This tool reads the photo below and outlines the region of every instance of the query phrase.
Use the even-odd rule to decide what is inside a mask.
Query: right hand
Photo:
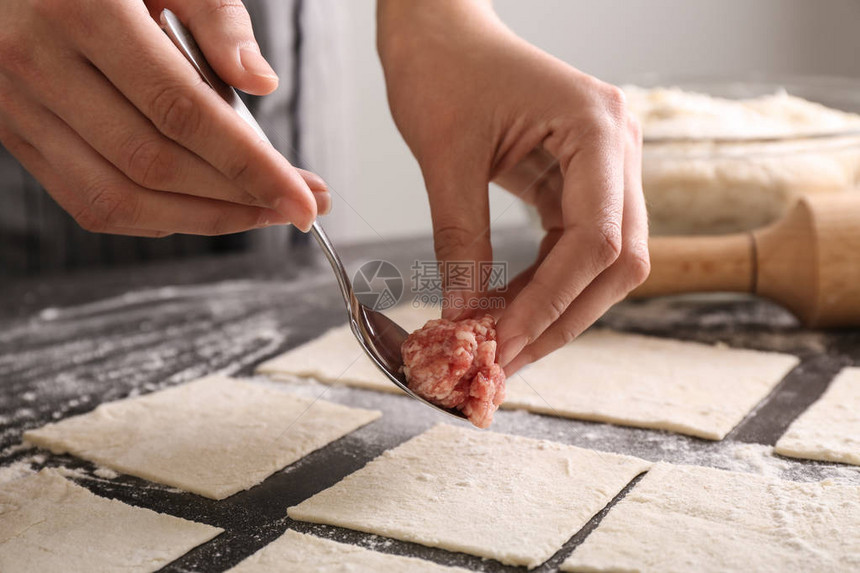
[[[621,90],[593,78],[516,37],[497,17],[488,3],[471,0],[381,1],[378,14],[379,46],[393,118],[419,163],[426,182],[434,228],[434,244],[439,262],[474,263],[471,287],[450,288],[449,277],[443,277],[446,297],[442,316],[454,320],[477,314],[483,296],[504,300],[504,308],[497,311],[498,362],[508,375],[570,342],[645,279],[649,271],[647,214],[641,183],[641,137],[638,124],[628,113]],[[493,260],[488,185],[492,180],[538,209],[545,234],[535,263],[508,283],[504,292],[487,292],[478,264]]]
[[[170,8],[190,28],[215,71],[227,82],[248,93],[263,95],[277,88],[277,77],[261,55],[251,28],[250,19],[240,0],[80,0],[3,0],[0,16],[0,142],[33,174],[60,205],[87,231],[154,237],[175,233],[210,235],[232,233],[275,224],[292,223],[306,232],[318,214],[329,211],[330,197],[324,182],[315,174],[297,169],[252,130],[200,77],[153,20],[165,8]]]

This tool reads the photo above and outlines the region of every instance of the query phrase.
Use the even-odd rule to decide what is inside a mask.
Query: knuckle
[[[626,97],[622,89],[616,86],[602,82],[594,79],[595,83],[592,91],[593,97],[588,107],[591,126],[590,132],[593,136],[602,137],[606,134],[626,129],[628,114],[627,110]]]
[[[161,88],[155,95],[151,102],[149,115],[159,130],[166,136],[175,141],[186,141],[198,133],[201,126],[201,119],[200,110],[185,87],[173,85]]]
[[[250,17],[244,4],[241,0],[210,0],[204,10],[205,18],[214,18],[222,22],[226,21],[230,25],[250,28],[251,24]]]
[[[245,19],[248,15],[246,8],[241,0],[210,0],[206,9],[207,13],[221,16],[222,15],[231,18],[240,18]]]
[[[575,340],[580,334],[579,330],[572,325],[565,325],[560,328],[560,333],[559,340],[560,344],[559,347],[564,346]]]
[[[470,246],[474,239],[473,235],[465,228],[457,225],[447,225],[435,228],[433,232],[434,246],[437,259],[442,260],[449,260],[463,251],[466,247]]]
[[[574,297],[566,291],[562,290],[563,291],[552,293],[548,298],[551,311],[551,321],[554,322],[560,318],[568,308]]]
[[[539,298],[547,302],[549,311],[549,322],[554,323],[562,317],[576,296],[577,293],[571,291],[571,289],[562,287],[558,285],[550,285],[545,282],[535,278],[532,284],[538,291],[541,296]]]
[[[231,182],[238,183],[248,172],[250,164],[248,157],[238,156],[233,158],[229,164],[225,166],[224,173]]]
[[[609,84],[604,84],[603,88],[601,92],[604,108],[613,119],[620,122],[626,118],[627,112],[626,96],[622,89],[616,86]]]
[[[597,108],[593,110],[588,131],[583,134],[593,142],[600,144],[606,141],[608,137],[616,130],[617,124],[616,120],[605,109]]]
[[[620,221],[613,219],[609,219],[595,227],[592,233],[593,235],[590,241],[597,261],[603,268],[607,268],[618,259],[622,251],[622,233]]]
[[[178,169],[177,162],[169,147],[154,138],[147,137],[143,138],[135,138],[127,144],[126,161],[126,172],[134,182],[148,188],[160,190],[167,190],[176,179]]]
[[[133,228],[136,223],[136,211],[135,202],[130,195],[109,184],[100,184],[93,187],[87,195],[87,199],[84,206],[73,216],[79,225],[86,230],[93,232],[103,232],[112,227],[122,227]]]

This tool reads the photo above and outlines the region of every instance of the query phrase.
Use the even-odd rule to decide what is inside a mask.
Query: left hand
[[[331,196],[320,176],[294,168],[278,151],[259,137],[200,77],[161,30],[155,18],[165,8],[172,8],[200,41],[200,48],[222,79],[249,93],[263,95],[277,88],[277,77],[260,53],[251,28],[251,19],[240,0],[147,0],[81,1],[59,0],[5,0],[0,3],[0,141],[82,227],[89,231],[158,238],[173,233],[219,235],[290,222],[307,231],[318,213],[328,210]]]
[[[636,121],[626,112],[623,91],[577,70],[519,39],[498,20],[488,3],[477,0],[450,0],[403,2],[380,0],[378,18],[379,50],[386,77],[391,110],[400,131],[422,168],[432,211],[435,249],[439,261],[492,261],[488,184],[493,180],[538,210],[546,233],[535,263],[508,284],[497,328],[499,347],[497,358],[509,375],[572,340],[649,275],[646,211],[641,184],[641,135]],[[476,298],[489,295],[481,284],[472,292],[446,292],[445,318],[466,317]]]

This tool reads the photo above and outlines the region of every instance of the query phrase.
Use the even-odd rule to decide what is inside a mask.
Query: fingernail
[[[265,212],[261,214],[257,222],[257,228],[262,228],[277,225],[289,224],[289,219],[278,213],[267,209]]]
[[[523,335],[519,335],[503,343],[497,353],[498,363],[504,367],[508,365],[523,349],[526,345],[528,341],[527,337]]]
[[[242,48],[240,51],[240,60],[242,65],[246,71],[256,76],[277,80],[278,76],[258,50],[251,48]]]
[[[293,202],[283,197],[279,197],[272,202],[271,210],[277,213],[276,219],[279,224],[283,224],[290,223],[304,232],[308,232],[313,224],[315,219],[311,212],[306,212],[307,220],[304,222],[299,222],[299,220],[295,219],[296,215]]]
[[[258,218],[256,225],[256,228],[264,228],[270,226],[272,223],[272,215],[267,212],[263,212]]]
[[[317,201],[318,205],[322,202],[323,208],[318,214],[322,215],[326,215],[330,213],[332,209],[332,202],[330,194],[324,191],[324,195],[317,194]]]

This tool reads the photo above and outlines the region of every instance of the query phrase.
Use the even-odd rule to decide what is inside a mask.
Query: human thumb
[[[263,56],[255,39],[249,15],[241,0],[157,0],[158,11],[164,8],[172,10],[189,29],[215,72],[227,83],[245,92],[256,95],[265,95],[275,90],[278,85],[278,76]]]

